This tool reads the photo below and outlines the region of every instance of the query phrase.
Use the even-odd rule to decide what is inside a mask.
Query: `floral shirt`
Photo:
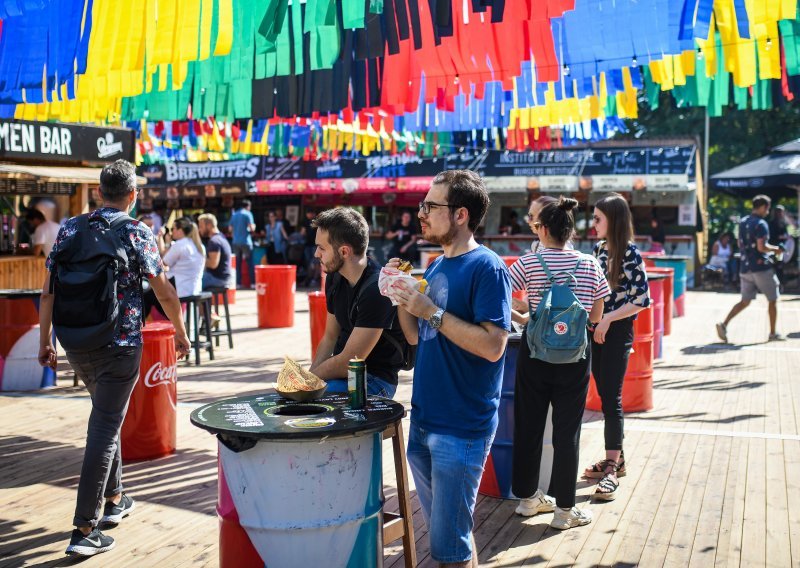
[[[622,272],[619,277],[617,286],[605,300],[604,313],[608,313],[616,310],[629,303],[642,307],[650,306],[649,288],[644,264],[636,246],[631,243],[626,249],[622,264]],[[608,264],[609,256],[605,241],[601,241],[593,248],[593,253],[599,262],[604,274],[608,275]]]
[[[134,219],[116,229],[122,239],[128,258],[128,265],[118,275],[118,286],[120,305],[119,323],[112,345],[124,347],[134,347],[142,344],[142,336],[141,332],[143,301],[140,279],[145,278],[151,279],[157,277],[164,270],[154,235],[146,225]],[[53,270],[53,254],[64,248],[77,231],[77,216],[67,220],[60,230],[46,265],[49,271]],[[114,208],[102,208],[90,213],[90,225],[92,217],[101,216],[111,223],[124,213]]]

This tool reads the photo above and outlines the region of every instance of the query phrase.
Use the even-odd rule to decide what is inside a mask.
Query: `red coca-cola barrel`
[[[662,257],[666,254],[662,251],[655,252],[649,251],[640,251],[640,255],[642,258],[645,265],[648,269],[651,267],[655,267],[655,257]]]
[[[316,291],[308,293],[309,313],[311,341],[311,347],[312,359],[315,357],[318,346],[324,335],[327,317],[326,295],[322,292]]]
[[[670,267],[647,267],[647,271],[648,275],[653,274],[658,274],[665,275],[664,285],[664,301],[663,305],[664,319],[664,336],[669,336],[671,333],[672,322],[673,318],[674,300],[673,288],[674,284],[674,269]]]
[[[664,286],[667,276],[663,274],[648,274],[648,279],[654,323],[654,331],[653,346],[655,359],[661,359],[663,354],[664,318]]]
[[[171,322],[151,322],[142,329],[143,347],[140,369],[140,375],[131,397],[127,413],[121,429],[121,450],[123,459],[152,459],[173,453],[176,448],[177,364],[174,338],[175,330]]]
[[[525,290],[514,290],[511,296],[522,301],[527,301],[527,294]],[[501,259],[505,262],[506,266],[510,268],[519,258],[518,256],[502,256]]]
[[[294,310],[296,283],[296,265],[261,265],[255,267],[257,300],[258,324],[259,328],[277,328],[292,327],[294,323]]]
[[[654,328],[653,309],[649,308],[639,312],[634,323],[634,341],[623,383],[622,398],[623,411],[628,412],[645,411],[653,408],[652,395],[652,387],[654,350],[653,346]],[[586,409],[597,411],[602,411],[602,403],[596,387],[594,378],[592,375],[587,396]]]

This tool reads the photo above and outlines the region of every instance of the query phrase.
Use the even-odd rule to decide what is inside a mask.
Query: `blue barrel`
[[[267,247],[262,245],[258,245],[253,247],[252,261],[255,267],[262,264],[267,264]]]
[[[525,340],[520,333],[509,334],[505,358],[504,371],[498,415],[498,427],[479,488],[479,493],[497,498],[515,499],[511,488],[514,434],[514,397],[516,368],[521,340]],[[539,480],[539,486],[544,492],[549,487],[553,459],[552,436],[552,406],[549,411],[545,430]]]
[[[656,267],[668,267],[674,269],[674,284],[673,288],[674,308],[674,317],[681,317],[685,315],[685,296],[687,288],[687,270],[689,257],[675,256],[667,256],[663,257],[653,257]]]

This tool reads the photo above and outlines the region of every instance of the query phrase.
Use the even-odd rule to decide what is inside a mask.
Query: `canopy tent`
[[[773,148],[770,154],[714,175],[710,179],[711,188],[736,196],[751,198],[758,194],[765,194],[771,197],[796,197],[800,191],[800,138]]]

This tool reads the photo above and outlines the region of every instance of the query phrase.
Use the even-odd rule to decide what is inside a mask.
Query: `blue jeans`
[[[230,279],[222,279],[218,278],[211,274],[207,271],[203,272],[202,285],[202,289],[206,290],[210,288],[228,288],[230,283]]]
[[[413,476],[430,538],[432,559],[440,563],[456,563],[468,561],[472,558],[471,536],[473,527],[473,516],[479,485],[495,433],[484,438],[468,439],[426,431],[411,421],[407,451],[407,460]]]
[[[367,394],[379,396],[386,398],[392,398],[397,390],[397,386],[367,372]],[[326,381],[328,386],[326,392],[331,393],[348,393],[348,388],[347,379],[332,379]]]

